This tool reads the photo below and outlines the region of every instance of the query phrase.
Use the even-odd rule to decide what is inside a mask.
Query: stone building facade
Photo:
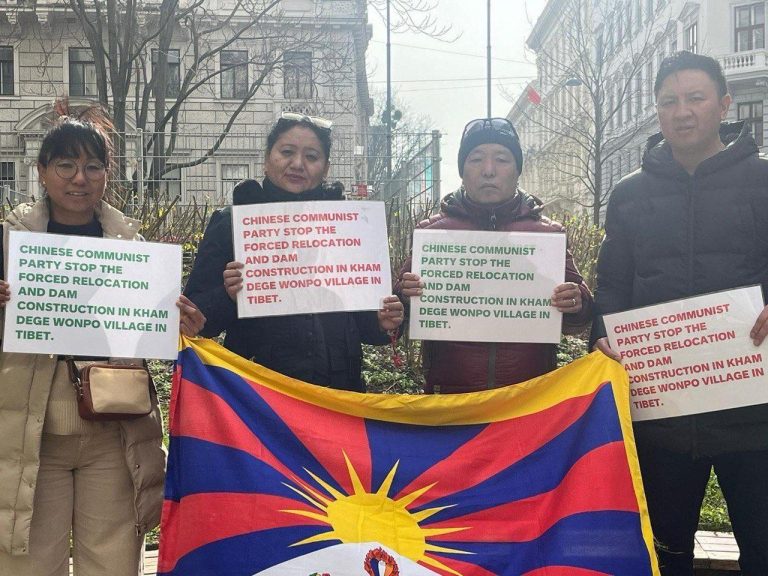
[[[137,56],[131,68],[131,82],[125,98],[124,187],[140,195],[149,191],[180,197],[180,203],[201,202],[224,204],[230,200],[232,183],[246,177],[261,178],[265,135],[272,123],[286,110],[327,118],[334,122],[333,176],[349,186],[365,180],[365,141],[373,105],[369,96],[364,55],[371,35],[365,0],[282,0],[263,13],[234,10],[235,0],[207,0],[200,11],[181,16],[196,3],[180,0],[170,21],[175,21],[167,54],[165,109],[170,109],[182,93],[175,121],[164,126],[164,146],[153,148],[155,99],[150,85],[158,62],[158,37],[142,37],[160,17],[161,0],[146,0],[136,21]],[[0,0],[0,182],[7,201],[17,202],[40,194],[35,163],[41,137],[50,119],[54,99],[67,95],[73,107],[99,101],[96,63],[82,22],[65,1]],[[85,5],[106,5],[116,0],[96,0]],[[244,4],[257,8],[271,3],[257,1]],[[112,107],[114,96],[110,88],[108,99]]]

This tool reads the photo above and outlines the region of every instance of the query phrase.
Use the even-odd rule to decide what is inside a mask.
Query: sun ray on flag
[[[307,492],[304,492],[289,484],[290,483],[283,482],[282,484],[306,500],[315,507],[320,509],[324,509],[324,504],[327,505],[330,501],[304,485],[301,486]]]
[[[426,541],[432,537],[468,530],[469,526],[452,526],[437,528],[422,527],[419,523],[446,507],[438,507],[412,513],[406,508],[437,483],[419,488],[395,500],[389,497],[399,462],[395,462],[376,491],[366,491],[349,457],[342,451],[353,490],[351,494],[345,494],[335,489],[312,471],[306,470],[313,480],[330,495],[330,499],[319,495],[316,490],[301,483],[290,488],[302,496],[321,512],[295,509],[284,509],[280,512],[312,519],[328,525],[330,530],[306,538],[292,544],[296,546],[327,541],[338,540],[344,543],[377,542],[412,560],[461,576],[427,553],[445,553],[472,554],[466,551],[432,544]]]

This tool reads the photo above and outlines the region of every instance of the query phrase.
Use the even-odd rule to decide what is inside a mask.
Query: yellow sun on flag
[[[376,542],[412,560],[460,576],[458,572],[449,568],[433,557],[427,556],[427,552],[446,552],[466,554],[470,552],[433,545],[426,542],[429,537],[463,531],[469,527],[431,529],[421,528],[420,523],[448,506],[427,509],[412,513],[406,508],[436,484],[431,484],[395,500],[388,496],[399,462],[395,463],[376,493],[367,493],[345,452],[344,457],[353,487],[353,494],[345,494],[335,489],[312,472],[305,469],[312,478],[330,494],[330,498],[304,484],[299,488],[285,484],[289,488],[299,494],[321,512],[311,512],[303,510],[281,510],[283,512],[311,518],[329,525],[332,529],[293,544],[298,545],[320,541],[339,540],[344,543]]]

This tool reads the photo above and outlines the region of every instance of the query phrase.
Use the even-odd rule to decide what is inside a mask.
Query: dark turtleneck
[[[265,177],[262,184],[252,179],[242,181],[233,189],[233,204],[238,205],[283,202],[317,201],[324,200],[343,200],[343,186],[339,183],[328,184],[322,183],[318,186],[309,190],[299,193],[288,192],[275,185],[270,179]]]

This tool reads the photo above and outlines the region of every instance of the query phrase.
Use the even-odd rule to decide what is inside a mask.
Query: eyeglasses
[[[494,117],[496,118],[484,118],[472,120],[466,124],[462,134],[462,140],[469,134],[482,130],[491,130],[510,135],[519,141],[519,136],[511,122],[505,118]]]
[[[318,128],[330,131],[333,125],[332,121],[325,118],[305,115],[298,113],[285,111],[281,113],[281,120],[285,120],[308,123]]]
[[[54,164],[54,168],[57,175],[61,178],[66,180],[70,180],[74,178],[78,172],[78,170],[82,170],[84,175],[88,180],[95,181],[102,179],[106,173],[106,167],[99,162],[93,161],[87,162],[81,168],[76,162],[69,160],[60,160]]]

